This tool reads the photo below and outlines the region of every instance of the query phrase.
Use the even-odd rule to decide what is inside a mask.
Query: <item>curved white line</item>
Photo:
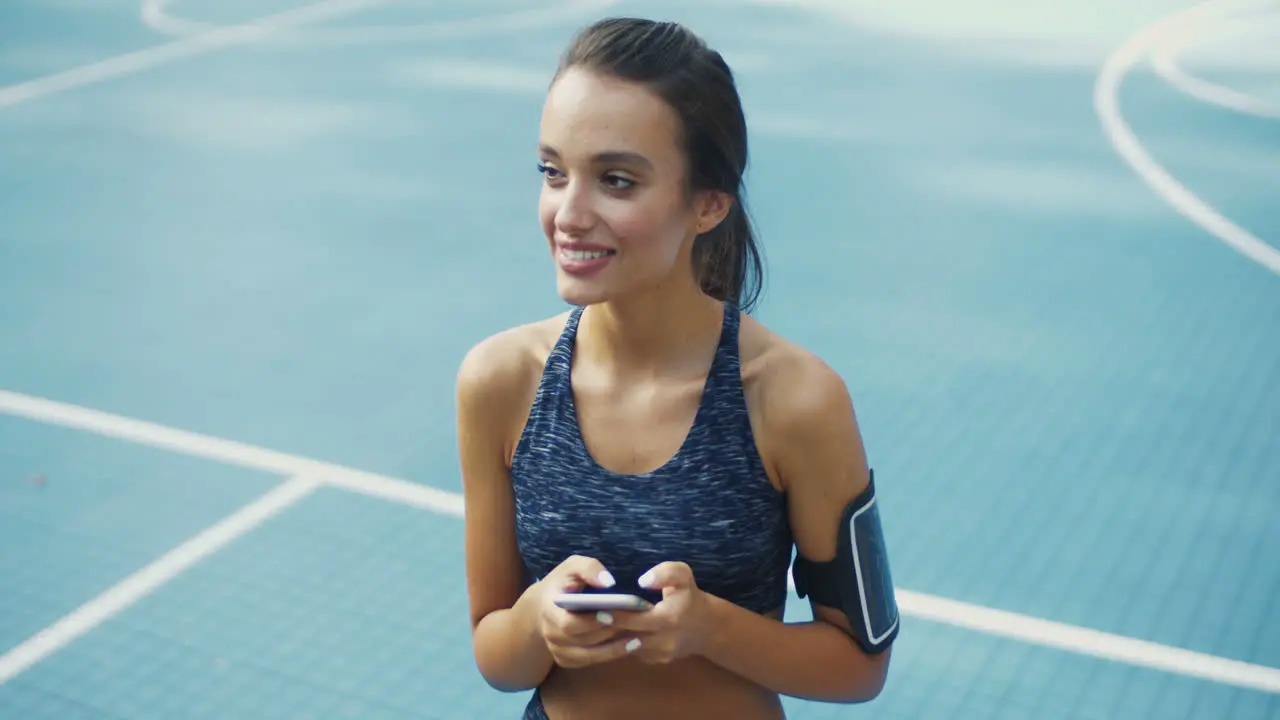
[[[1150,188],[1181,214],[1231,248],[1274,273],[1280,274],[1280,251],[1229,220],[1182,185],[1148,154],[1124,119],[1118,107],[1118,92],[1126,74],[1169,34],[1175,34],[1182,24],[1204,19],[1224,6],[1211,0],[1166,18],[1133,35],[1106,60],[1095,84],[1093,101],[1104,132],[1118,153]]]
[[[413,42],[435,39],[453,39],[486,36],[573,20],[589,12],[598,11],[617,4],[623,0],[564,0],[547,6],[461,19],[429,21],[410,25],[338,27],[293,27],[287,32],[273,33],[271,40],[288,43],[303,43],[309,45],[348,45],[372,43]],[[225,26],[182,18],[167,12],[172,0],[142,0],[140,18],[146,26],[166,36],[183,37],[208,32]]]
[[[251,25],[220,28],[209,32],[188,36],[158,45],[112,57],[53,74],[10,85],[0,86],[0,109],[6,108],[76,88],[141,72],[153,67],[235,45],[258,41],[293,24],[314,22],[364,10],[386,0],[323,0],[310,5],[258,19]]]
[[[140,8],[140,19],[144,25],[164,35],[174,37],[183,37],[207,31],[215,27],[206,23],[192,22],[169,16],[165,11],[166,0],[142,0]]]
[[[1280,119],[1280,102],[1275,102],[1207,81],[1189,74],[1178,65],[1173,54],[1168,52],[1162,52],[1152,57],[1152,66],[1156,73],[1172,86],[1184,93],[1200,101],[1240,113],[1273,119]]]
[[[1177,56],[1192,44],[1205,39],[1210,34],[1198,32],[1198,28],[1189,28],[1184,32],[1166,38],[1152,50],[1151,63],[1154,71],[1174,88],[1203,102],[1237,112],[1272,119],[1280,119],[1280,102],[1258,97],[1193,76],[1178,64]],[[1228,36],[1239,33],[1223,33]]]

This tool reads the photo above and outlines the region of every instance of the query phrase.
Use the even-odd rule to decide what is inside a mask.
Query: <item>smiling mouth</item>
[[[616,250],[605,248],[581,248],[559,247],[556,254],[557,264],[562,272],[575,277],[584,278],[591,277],[604,270],[612,261],[613,257],[617,254]]]
[[[608,256],[615,255],[617,251],[611,250],[584,250],[562,249],[560,251],[561,256],[568,260],[575,261],[586,261],[593,260]]]

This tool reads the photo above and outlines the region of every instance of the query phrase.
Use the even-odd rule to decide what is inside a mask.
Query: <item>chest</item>
[[[784,576],[792,547],[784,501],[746,456],[732,448],[715,448],[706,442],[689,443],[689,452],[658,473],[623,477],[592,464],[589,457],[563,453],[558,458],[538,457],[535,449],[513,476],[516,504],[517,545],[531,575],[542,577],[570,555],[583,555],[599,559],[617,577],[620,587],[633,589],[638,576],[663,561],[679,561],[690,565],[700,586],[722,597],[740,597]],[[700,432],[694,439],[704,441]]]
[[[581,441],[596,463],[614,473],[633,475],[653,472],[667,463],[684,445],[696,421],[704,389],[705,376],[683,380],[632,384],[627,386],[604,382],[593,382],[588,376],[577,381],[573,403]]]

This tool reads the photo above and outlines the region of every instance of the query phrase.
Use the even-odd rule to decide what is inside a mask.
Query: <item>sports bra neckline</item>
[[[699,396],[698,406],[692,423],[688,428],[675,452],[658,466],[650,470],[632,473],[616,471],[604,466],[592,453],[583,436],[577,405],[577,399],[572,389],[571,373],[579,324],[586,308],[582,306],[574,308],[557,342],[557,348],[562,348],[564,355],[564,396],[566,421],[570,426],[575,447],[591,465],[591,470],[619,479],[649,479],[680,471],[684,459],[699,440],[719,386],[717,379],[727,362],[737,371],[738,366],[737,327],[737,308],[730,303],[722,301],[723,315],[715,353],[707,371]]]

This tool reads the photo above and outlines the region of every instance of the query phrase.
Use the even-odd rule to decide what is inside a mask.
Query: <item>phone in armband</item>
[[[554,600],[555,605],[570,612],[628,611],[637,612],[650,610],[654,606],[649,601],[636,595],[616,593],[578,593],[571,592],[558,594]]]

